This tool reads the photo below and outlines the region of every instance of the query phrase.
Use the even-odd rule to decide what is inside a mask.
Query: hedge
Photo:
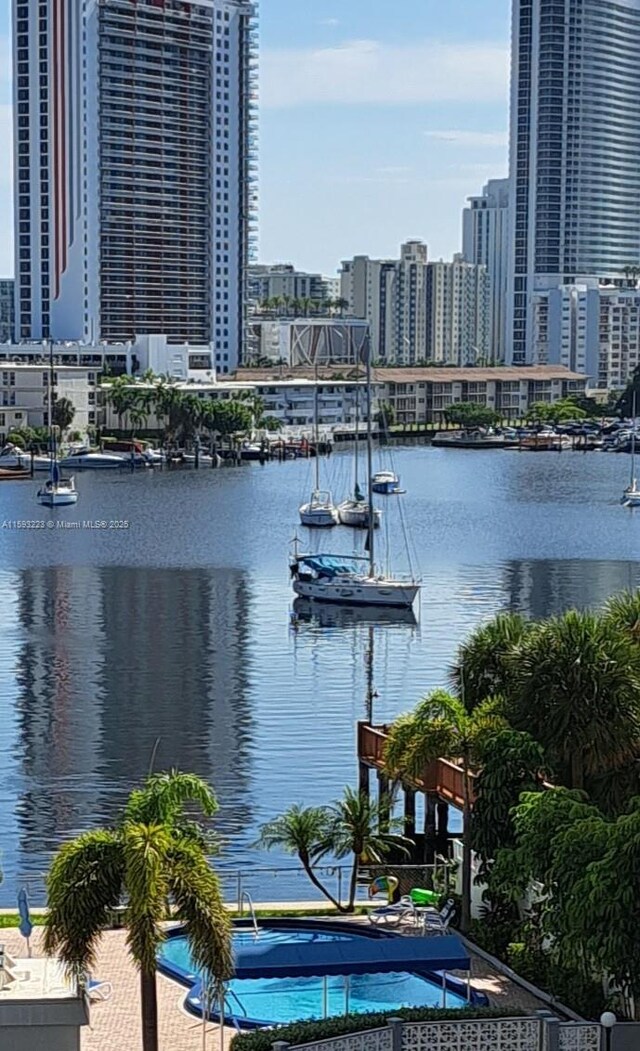
[[[232,1051],[269,1051],[276,1040],[285,1041],[295,1046],[337,1037],[365,1030],[381,1028],[387,1025],[389,1017],[397,1017],[407,1021],[433,1022],[466,1019],[485,1019],[511,1017],[523,1017],[525,1012],[513,1009],[496,1008],[468,1007],[457,1009],[418,1008],[390,1009],[383,1013],[355,1014],[297,1023],[271,1029],[260,1029],[238,1034],[232,1038],[231,1045]]]

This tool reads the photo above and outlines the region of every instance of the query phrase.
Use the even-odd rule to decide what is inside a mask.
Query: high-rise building
[[[411,240],[401,246],[399,260],[373,260],[366,256],[357,256],[341,265],[341,296],[349,305],[349,311],[355,317],[368,319],[370,326],[373,358],[380,363],[409,364],[424,360],[426,355],[426,281],[427,245],[419,240]]]
[[[15,312],[14,308],[15,294],[15,282],[13,278],[0,278],[0,343],[5,343],[13,341],[14,337],[15,321]]]
[[[627,266],[640,264],[640,5],[640,0],[514,0],[513,14],[510,168],[511,187],[510,270],[508,356],[515,364],[533,359],[533,293],[588,277],[616,280]]]
[[[490,325],[489,279],[486,267],[466,262],[462,255],[456,255],[452,262],[437,261],[429,262],[426,268],[426,361],[461,366],[487,363],[490,358]]]
[[[624,388],[640,364],[640,291],[634,282],[624,287],[601,284],[594,278],[587,278],[580,281],[534,292],[532,303],[533,331],[533,351],[536,361],[544,364],[563,365],[587,375],[590,387],[619,391]]]
[[[488,358],[491,363],[504,362],[506,357],[506,324],[508,285],[509,235],[509,179],[497,179],[488,181],[481,196],[470,197],[468,206],[463,213],[463,257],[467,262],[485,266],[489,280],[489,343]]]
[[[165,334],[172,342],[215,343],[217,365],[222,372],[236,366],[243,338],[246,271],[251,248],[254,196],[255,6],[246,0],[13,0],[15,133],[16,319],[18,338],[130,340],[141,334]]]

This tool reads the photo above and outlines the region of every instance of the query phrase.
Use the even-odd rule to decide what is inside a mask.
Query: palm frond
[[[129,901],[129,914],[127,943],[134,958],[145,972],[150,973],[155,971],[157,950],[164,937],[162,922],[165,918],[169,891],[167,871],[167,856],[172,843],[171,831],[167,826],[135,824],[130,822],[124,826],[121,834],[125,865],[125,878]]]
[[[44,947],[47,954],[57,954],[72,975],[79,979],[94,965],[97,942],[101,933],[109,926],[111,912],[119,903],[123,889],[124,865],[121,840],[118,834],[107,830],[96,830],[84,834],[60,848],[53,860],[47,880],[48,911],[45,923]]]
[[[219,881],[203,855],[190,840],[182,840],[172,846],[169,879],[172,896],[185,926],[185,930],[194,963],[217,984],[227,981],[233,976],[234,968],[231,944],[231,922],[230,917],[222,902]]]
[[[328,852],[326,841],[329,819],[327,808],[319,807],[303,807],[299,805],[293,805],[281,815],[262,826],[259,837],[255,845],[259,848],[266,850],[280,849],[287,853],[316,862]]]
[[[125,820],[143,824],[176,823],[184,816],[185,808],[189,805],[195,805],[205,817],[212,817],[218,809],[216,797],[208,784],[197,775],[176,770],[166,772],[152,774],[146,779],[142,787],[132,792],[125,808]]]

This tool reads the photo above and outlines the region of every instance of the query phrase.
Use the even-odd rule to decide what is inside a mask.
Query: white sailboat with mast
[[[50,463],[50,471],[48,481],[37,491],[37,500],[39,504],[49,507],[71,505],[77,502],[78,496],[73,477],[66,479],[62,478],[57,460],[57,449],[54,424],[53,423],[54,366],[53,357],[53,345],[50,340],[49,346],[50,352],[48,392],[48,412]]]
[[[360,394],[358,385],[359,377],[358,369],[356,373],[355,430],[354,476],[354,496],[342,502],[338,507],[338,513],[341,524],[351,527],[364,529],[368,528],[370,511],[368,498],[359,490],[359,458],[360,436],[360,414],[359,410]],[[373,509],[373,523],[376,528],[380,525],[381,510]]]
[[[636,507],[640,506],[640,491],[635,473],[636,441],[636,428],[637,424],[636,415],[636,394],[634,390],[632,410],[633,422],[632,428],[631,445],[630,484],[625,490],[621,499],[622,506],[631,507]]]
[[[314,389],[314,487],[309,502],[300,506],[299,511],[301,525],[312,528],[329,528],[338,524],[339,520],[338,511],[333,502],[331,492],[320,489],[320,463],[318,418],[319,414],[318,368],[316,360],[314,371],[315,384]]]
[[[300,552],[298,538],[294,538],[290,566],[293,588],[298,596],[319,602],[345,605],[403,609],[411,609],[420,589],[420,583],[413,573],[403,577],[378,572],[375,563],[375,538],[373,493],[370,483],[368,489],[368,502],[369,518],[367,530],[367,555],[358,557],[329,554],[309,554]],[[372,475],[371,367],[370,353],[367,347],[367,476],[370,481]]]

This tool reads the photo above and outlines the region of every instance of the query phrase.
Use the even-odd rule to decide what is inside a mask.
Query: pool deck
[[[128,955],[125,930],[107,931],[99,945],[96,966],[92,976],[112,983],[114,993],[107,1002],[91,1004],[91,1026],[82,1031],[81,1051],[141,1051],[139,993],[138,974]],[[158,974],[158,997],[160,1046],[174,1051],[203,1051],[202,1024],[183,1010],[182,1005],[186,989]],[[546,1006],[505,977],[496,973],[480,958],[472,955],[472,979],[474,987],[488,995],[493,1006],[516,1007],[531,1013]],[[3,929],[1,939],[10,955],[24,956],[24,940],[15,928]],[[218,1025],[209,1025],[206,1046],[207,1051],[221,1051]],[[34,927],[32,939],[33,956],[42,956],[41,942],[42,930]],[[225,1029],[225,1051],[235,1030]],[[357,921],[367,923],[366,917],[347,917],[349,922]],[[298,908],[289,904],[288,910]]]

